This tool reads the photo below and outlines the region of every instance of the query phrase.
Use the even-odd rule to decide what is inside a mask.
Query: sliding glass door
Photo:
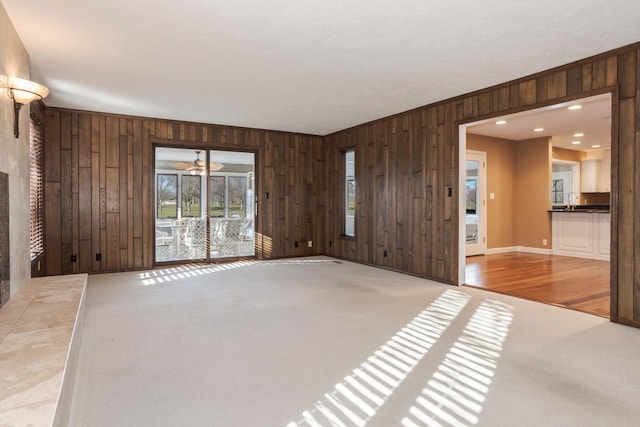
[[[157,147],[155,153],[155,218],[155,262],[161,262],[215,259],[229,257],[255,256],[255,214],[254,210],[255,174],[255,157],[254,153],[213,150],[184,149]]]

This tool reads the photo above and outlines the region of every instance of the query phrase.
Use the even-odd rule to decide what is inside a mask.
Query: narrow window
[[[562,205],[564,202],[564,179],[552,179],[552,205]]]
[[[177,194],[178,174],[157,174],[157,218],[161,219],[172,218],[177,218]]]
[[[344,234],[347,236],[355,236],[355,220],[356,198],[355,164],[355,150],[347,150],[345,153],[345,183],[344,181],[345,189],[345,227]]]
[[[246,177],[241,177],[233,176],[228,178],[229,187],[228,191],[229,213],[229,218],[242,218],[246,217]]]
[[[182,175],[181,197],[182,205],[182,217],[201,217],[201,176],[197,175],[194,176],[190,175]]]
[[[209,216],[215,218],[221,218],[225,217],[226,207],[227,207],[226,200],[226,191],[225,176],[210,176],[209,193]]]
[[[44,251],[44,225],[43,227],[44,209],[43,174],[43,123],[32,116],[30,124],[30,195],[30,249],[31,261],[33,261],[41,255]]]

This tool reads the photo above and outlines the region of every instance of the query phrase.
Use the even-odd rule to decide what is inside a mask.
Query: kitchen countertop
[[[610,213],[610,206],[606,205],[575,205],[570,209],[566,206],[552,206],[554,207],[547,212],[562,213]]]

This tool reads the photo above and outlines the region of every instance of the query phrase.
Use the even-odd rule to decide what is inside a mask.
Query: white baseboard
[[[485,253],[486,255],[490,255],[506,253],[513,252],[520,252],[537,254],[546,255],[552,255],[552,250],[550,249],[535,248],[531,247],[517,246],[513,246],[511,247],[507,247],[487,249]]]
[[[528,247],[518,246],[517,249],[518,252],[522,252],[529,253],[545,255],[552,255],[552,251],[551,249],[547,249]]]
[[[487,255],[501,254],[504,253],[517,252],[518,250],[516,246],[511,246],[513,247],[507,247],[495,248],[487,249],[485,253]]]

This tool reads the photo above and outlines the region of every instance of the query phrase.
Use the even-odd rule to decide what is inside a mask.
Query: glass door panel
[[[486,171],[485,167],[486,163],[486,153],[469,150],[466,154],[465,204],[465,227],[466,241],[465,252],[467,256],[483,254],[486,252],[486,212],[485,193]]]
[[[202,205],[203,197],[206,193],[206,185],[207,167],[200,150],[157,147],[155,151],[155,169],[156,177],[155,200],[155,262],[199,260],[207,257],[206,228],[207,224]]]
[[[254,206],[255,198],[255,154],[249,153],[213,150],[209,152],[211,164],[217,165],[217,169],[211,169],[209,173],[209,202],[210,248],[209,257],[213,259],[229,257],[255,256],[255,211]]]
[[[465,183],[466,209],[466,215],[465,219],[466,229],[466,244],[478,244],[478,208],[477,204],[478,198],[478,161],[472,161],[466,160],[466,166],[467,174]]]

